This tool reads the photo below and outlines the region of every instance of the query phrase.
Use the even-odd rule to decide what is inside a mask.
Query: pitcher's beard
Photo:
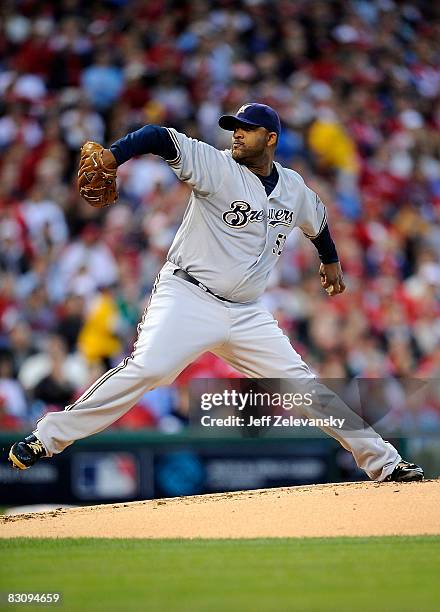
[[[232,150],[232,157],[236,162],[240,164],[247,165],[246,162],[248,162],[252,161],[252,159],[249,155],[244,152],[240,150],[236,151]]]

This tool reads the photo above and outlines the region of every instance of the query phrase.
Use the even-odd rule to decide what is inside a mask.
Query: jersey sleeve
[[[317,194],[308,187],[302,182],[301,186],[302,192],[300,198],[300,203],[299,210],[296,222],[296,226],[300,228],[306,237],[313,240],[317,238],[325,227],[327,223],[327,214],[325,206]]]
[[[223,182],[226,170],[226,159],[222,152],[208,144],[189,137],[184,134],[178,132],[172,128],[167,128],[177,150],[177,156],[173,159],[166,160],[169,165],[179,179],[190,184],[193,189],[204,195],[216,193],[220,188]]]

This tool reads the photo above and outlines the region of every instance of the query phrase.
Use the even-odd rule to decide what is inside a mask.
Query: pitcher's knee
[[[160,385],[168,384],[174,380],[175,376],[173,375],[171,366],[162,359],[160,358],[153,359],[149,358],[144,358],[142,361],[138,360],[134,361],[136,367],[139,373],[147,385],[148,389],[152,389]]]

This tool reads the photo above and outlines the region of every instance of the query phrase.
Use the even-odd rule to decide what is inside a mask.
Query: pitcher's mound
[[[416,483],[380,483],[369,482],[317,485],[272,489],[95,506],[39,513],[0,517],[0,537],[95,537],[118,538],[232,538],[407,535],[440,534],[440,480],[430,480]]]

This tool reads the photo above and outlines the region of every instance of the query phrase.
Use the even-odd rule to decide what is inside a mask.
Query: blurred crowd
[[[87,138],[107,145],[147,123],[170,126],[221,148],[230,146],[230,134],[217,127],[218,116],[252,100],[270,104],[280,113],[283,128],[276,159],[299,172],[327,205],[331,227],[347,281],[346,294],[330,300],[320,288],[316,250],[298,230],[293,231],[264,299],[298,352],[322,378],[350,377],[440,377],[440,22],[434,14],[435,4],[427,1],[361,0],[342,1],[236,0],[86,0],[4,0],[0,14],[0,428],[26,428],[46,411],[62,409],[109,367],[131,352],[138,322],[187,204],[188,187],[178,182],[164,161],[153,155],[131,160],[118,169],[120,202],[104,211],[91,208],[78,197],[75,181],[79,147]],[[227,377],[236,374],[212,355],[205,355],[183,372],[174,386],[149,393],[115,427],[155,427],[172,432],[185,422],[183,387],[192,376]],[[413,418],[439,425],[440,405],[432,400]]]

